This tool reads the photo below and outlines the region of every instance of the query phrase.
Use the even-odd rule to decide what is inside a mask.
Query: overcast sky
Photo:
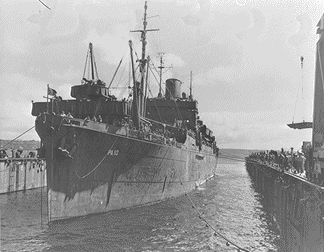
[[[324,1],[290,0],[285,1],[255,0],[156,0],[148,2],[148,17],[156,16],[149,19],[148,28],[159,28],[161,31],[148,33],[148,41],[147,52],[157,65],[158,52],[165,52],[165,66],[174,66],[165,73],[164,78],[175,77],[183,81],[182,91],[189,92],[189,72],[193,71],[193,94],[198,103],[201,119],[213,130],[220,148],[276,149],[293,147],[297,149],[304,140],[311,140],[311,130],[298,131],[290,129],[285,125],[291,121],[312,120],[315,58],[315,47],[318,37],[316,33],[316,25],[324,11]],[[144,1],[130,0],[42,0],[51,10],[36,0],[2,0],[0,4],[0,78],[1,82],[0,139],[11,139],[33,126],[35,118],[31,116],[31,101],[44,101],[47,82],[64,98],[70,98],[70,86],[79,84],[82,77],[89,42],[93,42],[99,77],[109,83],[120,60],[124,56],[120,71],[112,86],[127,87],[128,83],[129,57],[128,39],[134,41],[136,53],[140,56],[139,35],[128,31],[141,28]],[[34,130],[25,135],[22,139],[39,139]],[[155,96],[157,88],[152,74],[150,86]],[[117,96],[127,95],[128,91],[124,89],[115,89]],[[300,66],[300,55],[304,56],[304,70]]]

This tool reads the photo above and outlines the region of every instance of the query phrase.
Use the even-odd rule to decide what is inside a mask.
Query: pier
[[[41,187],[46,186],[46,164],[44,159],[36,158],[0,158],[0,194],[27,190]]]
[[[281,240],[282,242],[280,251],[285,252],[291,251],[298,252],[316,252],[324,250],[324,223],[323,219],[324,213],[324,188],[288,171],[283,171],[276,165],[250,158],[246,158],[246,168],[255,186],[260,192],[263,197],[264,205],[272,211],[273,217],[280,229]]]

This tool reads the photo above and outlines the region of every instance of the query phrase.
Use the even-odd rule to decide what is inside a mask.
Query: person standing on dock
[[[0,148],[0,158],[4,158],[8,157],[8,156],[5,149],[4,149],[2,145]]]
[[[293,147],[289,148],[291,149],[289,156],[289,161],[288,159],[289,163],[289,168],[291,172],[293,172],[294,164],[294,150],[293,152],[294,148]]]
[[[17,158],[21,158],[22,156],[23,151],[23,147],[21,145],[15,153],[15,157]]]
[[[303,174],[305,169],[305,163],[306,159],[301,151],[298,151],[298,157],[296,159],[297,163],[296,165],[297,173],[299,174]]]
[[[305,157],[306,158],[305,165],[306,178],[309,179],[311,179],[313,176],[313,172],[314,174],[312,167],[312,148],[311,143],[307,143],[302,149]]]
[[[313,178],[314,176],[313,181],[314,179],[315,183],[319,183],[321,180],[321,164],[319,161],[318,163],[316,159],[314,159],[314,174]]]

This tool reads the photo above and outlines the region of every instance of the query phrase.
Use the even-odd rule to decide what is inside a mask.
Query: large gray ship
[[[146,14],[147,4],[145,3],[143,29],[136,31],[141,33],[142,52],[138,67],[140,80],[136,81],[136,68],[133,58],[133,44],[129,41],[132,64],[133,85],[131,99],[118,100],[111,93],[111,89],[102,81],[96,78],[96,66],[93,55],[93,45],[89,43],[88,64],[91,70],[91,79],[83,78],[82,84],[71,87],[71,96],[76,99],[64,100],[57,98],[54,90],[48,87],[48,95],[50,102],[33,102],[32,115],[36,116],[35,127],[41,139],[41,153],[46,158],[47,168],[47,181],[49,221],[57,220],[143,205],[156,202],[188,192],[214,176],[217,163],[218,150],[213,132],[204,125],[198,114],[197,101],[193,99],[191,91],[189,97],[180,90],[181,81],[177,79],[167,79],[165,85],[165,95],[161,95],[161,85],[159,94],[154,98],[147,98],[147,78],[149,63],[145,50],[146,42],[147,24]]]

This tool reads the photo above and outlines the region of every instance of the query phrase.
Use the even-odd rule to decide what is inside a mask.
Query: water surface
[[[199,218],[197,213],[186,195],[161,202],[157,204],[104,214],[96,215],[59,222],[50,225],[46,225],[46,200],[45,189],[36,189],[25,192],[21,192],[8,195],[0,195],[1,225],[1,245],[2,251],[140,251],[144,252],[171,251],[237,251],[234,246],[226,246],[226,242],[218,236],[214,236],[214,232]],[[216,230],[243,248],[256,251],[277,251],[279,240],[279,233],[266,207],[262,205],[262,195],[255,190],[243,163],[230,163],[220,162],[215,179],[209,181],[202,187],[188,194],[201,213]]]

